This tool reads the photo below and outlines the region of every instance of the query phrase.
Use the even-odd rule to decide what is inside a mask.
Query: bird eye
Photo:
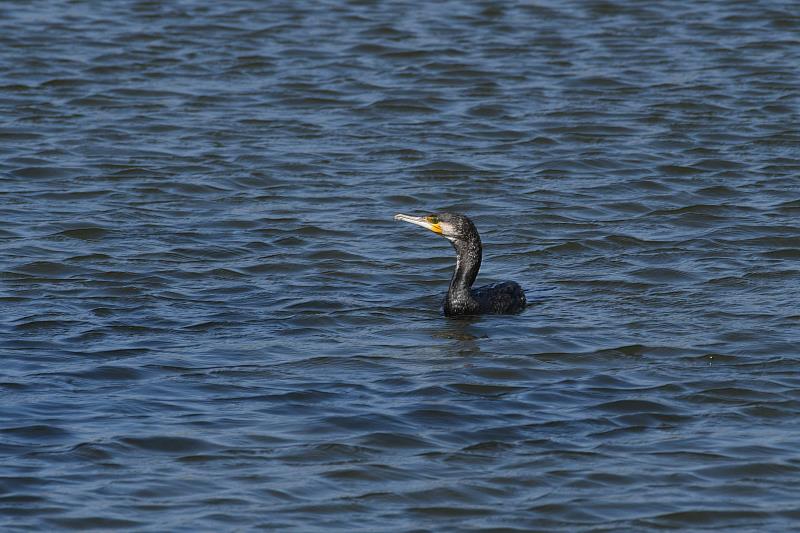
[[[427,218],[428,222],[432,224],[438,224],[439,222],[439,217],[435,215],[429,215]]]

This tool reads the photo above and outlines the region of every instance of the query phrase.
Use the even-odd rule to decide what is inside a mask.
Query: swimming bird
[[[407,222],[424,227],[449,240],[456,251],[456,266],[443,304],[444,316],[457,316],[487,314],[508,314],[520,312],[526,305],[526,298],[522,289],[516,282],[510,281],[472,288],[480,267],[482,258],[482,245],[477,229],[471,220],[464,215],[453,213],[440,213],[423,216],[413,216],[402,214],[396,214],[393,219]]]

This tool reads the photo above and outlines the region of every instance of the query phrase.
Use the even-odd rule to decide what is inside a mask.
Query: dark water
[[[187,2],[6,2],[0,5],[0,352],[0,527],[151,530],[468,531],[704,529],[787,530],[800,521],[800,115],[800,10],[795,2],[371,2]],[[480,283],[514,278],[535,305],[519,316],[448,320],[438,310],[454,260],[448,243],[419,228],[391,221],[394,212],[421,213],[448,209],[470,214],[482,232],[485,248]]]

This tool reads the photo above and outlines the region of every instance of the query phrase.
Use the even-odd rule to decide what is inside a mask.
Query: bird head
[[[474,225],[469,218],[463,215],[454,213],[439,213],[422,216],[413,216],[402,214],[396,214],[393,219],[403,221],[418,225],[446,238],[452,242],[466,240],[473,236],[477,236],[477,231]]]

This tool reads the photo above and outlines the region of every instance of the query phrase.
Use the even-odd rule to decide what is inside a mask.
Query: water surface
[[[800,518],[800,353],[800,206],[798,110],[800,19],[794,2],[435,2],[185,2],[4,2],[0,7],[0,353],[0,525],[7,530],[38,529],[392,531],[547,531],[681,529],[787,530]],[[467,212],[481,231],[485,249],[479,283],[513,278],[524,286],[533,305],[519,316],[446,320],[438,309],[454,261],[449,243],[419,228],[391,221],[395,212],[425,213],[440,210]]]

